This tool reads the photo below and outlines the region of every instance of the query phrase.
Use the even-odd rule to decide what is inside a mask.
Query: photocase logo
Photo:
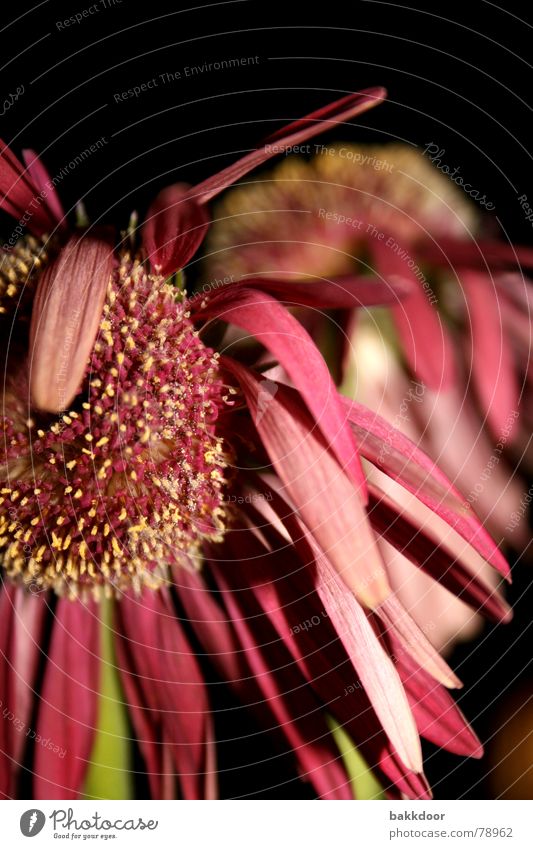
[[[44,826],[46,821],[45,815],[41,810],[35,809],[30,809],[23,813],[20,819],[20,829],[23,835],[27,837],[32,837],[40,833]]]

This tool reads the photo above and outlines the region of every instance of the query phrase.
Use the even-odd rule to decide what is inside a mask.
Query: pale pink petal
[[[87,235],[82,237],[72,236],[53,263],[49,266],[39,280],[33,307],[30,337],[31,392],[33,405],[40,410],[56,413],[66,409],[79,391],[99,328],[105,297],[113,266],[113,252],[108,242],[102,238]]]

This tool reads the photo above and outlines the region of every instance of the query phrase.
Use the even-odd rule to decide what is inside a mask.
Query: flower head
[[[19,343],[6,353],[6,379],[2,395],[1,544],[8,580],[0,596],[1,674],[23,728],[35,708],[37,733],[64,745],[65,759],[52,758],[39,746],[34,753],[33,795],[38,798],[75,798],[81,793],[94,742],[103,639],[99,627],[104,595],[113,597],[116,654],[129,713],[153,797],[212,798],[216,793],[213,725],[198,645],[244,701],[283,737],[301,771],[322,798],[349,798],[352,792],[324,711],[346,727],[391,796],[427,797],[419,734],[459,754],[480,755],[480,744],[445,689],[461,684],[393,592],[389,563],[379,546],[384,540],[453,592],[494,619],[506,620],[510,612],[498,593],[478,575],[474,564],[486,561],[508,577],[506,561],[456,488],[416,445],[370,410],[341,396],[314,341],[290,307],[346,310],[378,304],[397,309],[415,291],[409,279],[370,281],[358,275],[312,283],[256,277],[196,295],[174,284],[206,234],[208,200],[273,154],[264,146],[193,189],[180,185],[164,191],[149,210],[140,241],[116,248],[108,232],[58,233],[58,254],[36,278],[29,331],[13,312],[12,335]],[[280,139],[295,145],[335,122],[347,120],[383,98],[382,90],[349,96],[287,127]],[[18,186],[8,208],[18,213],[46,172],[33,158],[29,176],[13,154],[4,152],[3,191]],[[15,793],[24,746],[20,727],[4,727],[0,778],[5,795]],[[438,534],[404,503],[406,492],[442,524]],[[52,200],[32,224],[38,236],[61,212]],[[224,324],[235,331],[217,351],[207,341]],[[40,644],[51,630],[42,677],[37,674]],[[57,594],[53,623],[47,604]],[[315,631],[297,625],[310,617]]]

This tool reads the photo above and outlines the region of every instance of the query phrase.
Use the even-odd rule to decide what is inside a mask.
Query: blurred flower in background
[[[29,153],[25,166],[4,146],[0,173],[3,207],[21,222],[37,201],[38,214],[24,221],[30,232],[3,246],[2,320],[9,329],[3,357],[0,535],[4,581],[0,597],[1,696],[0,785],[3,796],[18,796],[24,780],[35,799],[134,794],[130,778],[134,742],[153,798],[212,798],[217,794],[216,745],[209,685],[201,662],[204,656],[275,738],[284,738],[300,774],[322,799],[361,796],[361,778],[372,770],[375,796],[428,798],[419,736],[460,755],[481,756],[481,745],[447,691],[461,683],[438,652],[476,610],[502,622],[511,614],[489,574],[510,575],[506,561],[466,498],[417,444],[431,425],[431,403],[440,403],[440,384],[459,387],[462,364],[418,274],[405,272],[399,250],[388,254],[367,231],[360,252],[380,265],[376,275],[368,259],[354,259],[349,224],[315,213],[324,236],[306,235],[285,197],[276,213],[250,214],[263,233],[251,254],[244,253],[233,221],[218,222],[213,244],[229,284],[186,292],[183,271],[202,243],[209,223],[207,202],[285,145],[300,144],[335,123],[348,120],[383,99],[384,91],[375,89],[344,98],[273,135],[268,143],[194,188],[180,184],[163,190],[149,209],[139,236],[132,226],[120,241],[113,231],[67,227],[49,177],[38,159]],[[428,411],[428,425],[414,428],[412,442],[387,408],[375,402],[380,383],[361,355],[356,370],[368,371],[367,405],[338,392],[318,346],[326,314],[342,315],[345,331],[392,351],[392,337],[377,336],[373,318],[354,332],[354,311],[379,306],[393,313],[405,358],[424,389],[414,389],[398,367],[396,392],[412,391],[413,406]],[[351,198],[332,202],[330,191],[347,187],[313,177],[308,188],[326,211],[349,211]],[[261,245],[279,242],[279,233],[300,233],[293,261],[294,237],[276,267],[261,265]],[[423,576],[428,605],[410,615],[403,572]],[[411,244],[411,232],[398,205],[380,225]],[[349,387],[355,344],[336,348]],[[438,214],[434,220],[456,238],[455,212],[448,226]],[[447,603],[428,601],[441,584]],[[482,381],[472,405],[488,401]],[[305,215],[314,215],[305,196],[299,203]],[[400,186],[394,203],[408,202]],[[490,425],[500,422],[489,404]],[[247,260],[255,267],[240,280]],[[505,279],[516,303],[516,284]]]
[[[524,476],[530,469],[531,398],[530,337],[531,285],[520,269],[533,263],[533,252],[491,239],[492,222],[470,201],[464,181],[452,181],[430,157],[408,145],[307,145],[312,158],[290,156],[271,172],[228,192],[216,208],[216,222],[209,234],[205,276],[231,275],[233,280],[259,275],[290,280],[339,281],[352,274],[376,282],[405,280],[412,284],[412,294],[391,307],[347,313],[309,314],[303,319],[329,360],[343,392],[369,406],[421,446],[454,481],[497,540],[521,550],[528,540]],[[397,551],[392,557],[387,550],[396,588],[417,620],[439,621],[430,637],[441,650],[449,649],[457,638],[473,636],[481,622],[464,604],[450,599],[442,588],[430,584]]]

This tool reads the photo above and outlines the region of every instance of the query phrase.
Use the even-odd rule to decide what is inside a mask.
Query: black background
[[[433,141],[446,151],[445,159],[496,205],[491,217],[513,239],[532,245],[533,230],[520,208],[518,196],[525,194],[533,201],[532,144],[533,20],[524,20],[523,4],[506,2],[506,10],[486,1],[451,4],[367,2],[269,3],[241,0],[178,11],[173,3],[111,2],[74,26],[59,28],[57,23],[92,5],[86,0],[64,3],[47,0],[41,3],[3,4],[1,86],[2,99],[23,85],[25,92],[0,118],[0,135],[17,151],[26,146],[38,150],[53,176],[87,146],[104,136],[107,143],[61,181],[61,196],[68,210],[82,197],[91,217],[125,226],[132,208],[142,212],[159,187],[178,180],[192,183],[218,170],[282,124],[350,91],[373,85],[386,85],[390,100],[324,139],[390,141],[403,139],[423,147]],[[466,685],[460,703],[483,739],[490,737],[497,703],[519,679],[530,694],[533,687],[527,672],[531,641],[528,628],[533,608],[529,565],[522,561],[509,596],[518,603],[513,624],[485,632],[476,643],[460,648],[452,660]],[[290,759],[272,759],[271,743],[236,708],[229,695],[219,688],[218,734],[228,741],[220,746],[223,796],[299,797],[309,795],[310,790],[293,775]],[[460,759],[428,750],[428,775],[438,798],[490,797],[486,762],[461,763]],[[184,77],[185,67],[245,56],[259,56],[258,64]],[[156,77],[158,86],[124,102],[115,102],[115,95]],[[158,75],[178,70],[183,78],[163,85]]]

